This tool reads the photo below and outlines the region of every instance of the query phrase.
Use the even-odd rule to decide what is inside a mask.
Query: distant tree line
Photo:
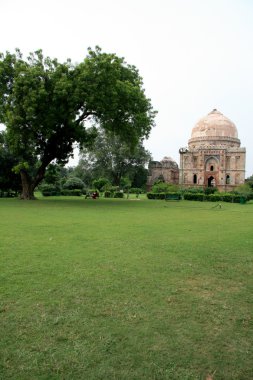
[[[98,129],[98,132],[93,144],[89,149],[82,147],[78,164],[74,167],[70,167],[54,162],[49,164],[45,172],[45,176],[38,189],[49,195],[60,195],[61,193],[68,194],[68,190],[80,190],[84,192],[91,190],[105,191],[113,188],[131,192],[130,188],[140,192],[146,190],[146,186],[148,171],[146,167],[152,155],[144,148],[141,140],[136,146],[131,147],[126,143],[122,142],[119,137],[112,134],[106,134],[102,129]],[[21,184],[19,176],[13,170],[18,161],[9,149],[6,137],[6,132],[2,131],[0,134],[0,195],[4,195],[8,196],[20,194],[21,190]],[[76,191],[76,196],[80,193]]]

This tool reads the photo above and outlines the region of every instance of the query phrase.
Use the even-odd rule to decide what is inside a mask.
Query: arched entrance
[[[215,178],[212,176],[211,175],[208,179],[208,187],[215,187]]]

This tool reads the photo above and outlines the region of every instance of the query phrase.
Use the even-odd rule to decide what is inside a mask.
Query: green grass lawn
[[[221,210],[212,203],[135,200],[64,198],[59,197],[27,202],[14,199],[0,199],[0,379],[22,379],[153,380],[173,379],[184,380],[205,379],[209,373],[216,380],[253,380],[253,303],[252,299],[253,283],[253,202],[245,205],[222,203]]]

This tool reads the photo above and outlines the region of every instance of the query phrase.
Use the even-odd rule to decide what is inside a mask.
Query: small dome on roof
[[[168,167],[174,168],[178,168],[178,165],[174,159],[170,157],[166,156],[161,160],[162,165]]]
[[[172,158],[168,156],[166,156],[160,161],[163,162],[174,162],[176,161]]]

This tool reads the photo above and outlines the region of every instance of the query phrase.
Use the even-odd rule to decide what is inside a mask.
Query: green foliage
[[[166,201],[169,200],[180,200],[182,199],[182,195],[179,193],[169,193],[165,195],[165,199]]]
[[[208,195],[209,194],[213,194],[217,192],[219,190],[215,187],[208,187],[204,188],[200,187],[190,187],[182,189],[183,193],[193,193],[204,194]]]
[[[81,158],[76,166],[72,167],[68,167],[68,176],[72,176],[80,178],[84,183],[85,188],[93,187],[92,186],[92,181],[100,176],[94,177],[91,168],[90,162],[89,162],[85,159]]]
[[[146,192],[146,188],[148,173],[149,173],[148,169],[143,166],[138,166],[140,167],[136,167],[134,173],[132,177],[132,187],[141,188]]]
[[[0,189],[0,198],[12,198],[17,196],[17,193],[11,190],[4,191]]]
[[[223,200],[222,194],[220,193],[210,193],[212,194],[207,194],[204,198],[203,200],[205,200],[213,202],[218,202]]]
[[[122,192],[114,192],[113,197],[116,198],[124,198],[124,193]]]
[[[105,188],[107,189],[105,190],[107,190],[113,193],[115,192],[119,192],[120,189],[119,186],[109,186]]]
[[[90,189],[86,189],[86,194],[89,194],[91,195],[98,189],[94,188],[88,188]]]
[[[68,196],[81,196],[83,193],[81,189],[76,189],[76,188],[74,189],[65,189],[61,190],[61,195]]]
[[[119,188],[126,190],[130,188],[131,186],[131,180],[127,177],[121,177],[119,186],[121,187]]]
[[[189,188],[185,188],[181,191],[184,193],[204,193],[204,189],[200,187],[187,187]]]
[[[31,53],[27,59],[23,59],[21,52],[0,54],[0,120],[7,128],[7,136],[11,152],[19,159],[16,168],[20,170],[23,188],[22,199],[32,199],[34,190],[44,177],[46,169],[50,162],[65,163],[73,152],[73,147],[76,142],[85,148],[90,147],[96,136],[95,124],[99,124],[101,128],[112,133],[130,146],[136,146],[141,139],[148,136],[153,125],[156,112],[152,108],[150,100],[145,97],[142,80],[136,68],[127,64],[124,59],[112,54],[103,53],[98,46],[95,50],[89,49],[88,54],[83,62],[75,65],[69,60],[64,63],[60,63],[55,59],[44,57],[41,50]],[[86,121],[92,122],[94,126],[90,128],[85,125]],[[27,162],[27,166],[22,165]]]
[[[100,191],[107,188],[111,186],[111,184],[108,179],[104,178],[99,178],[97,179],[92,181],[92,184],[94,188]]]
[[[2,196],[15,193],[20,192],[21,188],[19,176],[14,173],[13,168],[18,162],[17,157],[11,153],[6,138],[6,134],[3,130],[0,134],[0,189]]]
[[[218,202],[221,201],[235,203],[245,203],[245,202],[250,199],[246,196],[241,194],[229,193],[222,193],[208,194],[192,192],[188,192],[190,193],[184,193],[183,197],[184,197],[185,200],[204,201]],[[177,199],[177,198],[181,199],[181,193],[179,192],[170,192],[168,193],[164,192],[158,193],[152,192],[148,192],[147,195],[148,199],[164,200],[165,199]]]
[[[250,183],[247,183],[240,185],[236,188],[234,192],[237,194],[244,196],[248,199],[253,199],[253,190],[251,186],[250,187]]]
[[[75,177],[71,177],[66,180],[66,181],[63,185],[63,189],[71,190],[78,189],[83,190],[84,186],[84,185],[83,181],[79,178]]]
[[[158,181],[160,182],[155,183],[152,187],[152,192],[155,193],[160,193],[177,192],[179,188],[179,186],[178,185],[162,182]]]
[[[104,190],[104,197],[107,198],[113,198],[113,195],[114,193],[110,191],[106,190],[105,192]]]
[[[181,193],[179,192],[168,192],[170,193],[164,192],[159,193],[157,192],[149,192],[147,193],[147,197],[148,199],[159,200],[165,200],[165,199],[170,197],[176,199],[181,199]]]
[[[204,193],[207,195],[216,193],[218,190],[216,187],[207,187],[204,189]]]
[[[46,170],[45,175],[44,182],[48,184],[53,184],[60,187],[66,180],[69,174],[69,168],[64,167],[63,165],[59,165],[55,163],[50,163],[52,164],[49,164]]]
[[[23,162],[19,162],[18,164],[13,167],[13,169],[12,169],[15,174],[19,174],[21,170],[29,170],[29,163],[24,161]]]
[[[60,188],[52,184],[44,184],[40,186],[39,189],[41,192],[43,196],[56,196],[61,194],[61,192]]]
[[[238,203],[245,203],[247,201],[247,197],[244,196],[239,194],[227,193],[220,193],[220,200],[225,202]]]
[[[194,193],[184,193],[184,198],[185,200],[204,201],[208,201],[217,202],[221,201],[235,203],[244,203],[247,201],[247,197],[238,194],[232,193],[225,193],[221,192],[219,193],[212,194]]]
[[[131,188],[127,191],[131,194],[142,194],[146,192],[141,188]]]
[[[202,192],[203,193],[190,192],[188,193],[184,193],[184,199],[187,200],[193,200],[204,201],[206,198],[205,194]]]
[[[252,190],[253,190],[253,175],[252,175],[246,179],[245,182],[245,183],[249,185]]]
[[[141,138],[135,146],[131,146],[128,142],[124,142],[121,138],[114,133],[106,131],[100,128],[94,143],[92,147],[87,149],[82,149],[81,161],[80,159],[79,164],[84,170],[89,171],[90,177],[95,178],[103,177],[108,179],[113,185],[125,187],[125,185],[130,185],[136,174],[140,172],[150,159],[150,154],[143,146]]]

